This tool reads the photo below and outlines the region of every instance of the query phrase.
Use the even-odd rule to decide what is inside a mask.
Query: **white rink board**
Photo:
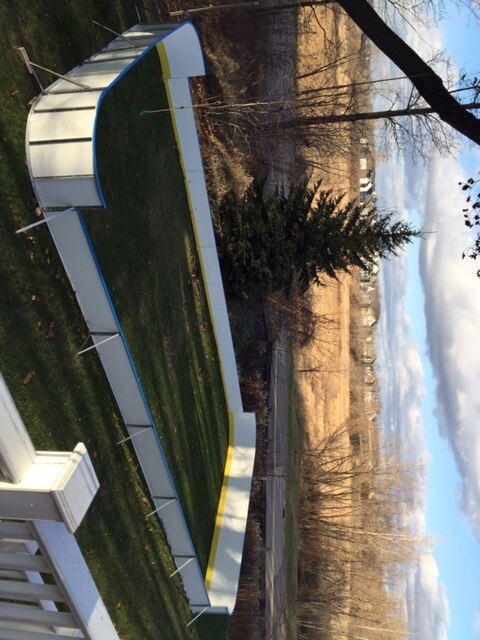
[[[245,535],[245,529],[248,513],[251,483],[255,456],[256,434],[256,424],[254,414],[241,413],[233,416],[233,452],[230,469],[228,470],[225,506],[222,513],[216,516],[221,518],[215,556],[207,586],[208,593],[212,607],[225,607],[229,614],[233,613],[238,586]]]
[[[169,79],[180,78],[185,78],[205,75],[205,69],[202,51],[198,37],[194,27],[191,23],[183,23],[182,30],[178,29],[169,34],[168,39],[162,40],[162,44],[166,52],[169,69],[164,71],[164,77]]]
[[[44,212],[48,227],[61,258],[85,319],[90,331],[113,332],[118,331],[116,319],[104,290],[100,273],[91,251],[89,242],[84,230],[80,216],[76,210],[68,210],[61,214]]]
[[[132,365],[128,353],[125,343],[119,334],[118,338],[113,338],[96,347],[103,366],[121,413],[126,425],[151,425],[151,419]],[[98,344],[105,340],[107,336],[97,335],[92,337],[94,343]]]
[[[123,35],[135,42],[135,49],[119,38],[71,72],[70,76],[96,90],[87,91],[64,80],[57,80],[33,106],[27,126],[27,158],[33,186],[80,306],[108,379],[152,497],[153,510],[161,520],[192,611],[201,611],[208,605],[210,612],[231,613],[235,605],[248,509],[255,448],[255,417],[243,412],[238,376],[196,128],[187,77],[205,74],[198,36],[190,23],[179,25],[138,25]],[[216,527],[207,573],[207,589],[184,517],[147,404],[79,212],[70,210],[59,218],[54,210],[105,205],[96,173],[95,152],[95,130],[98,107],[104,95],[129,68],[153,46],[157,46],[172,110],[172,118],[183,168],[197,244],[218,350],[227,402],[232,418],[231,438]]]
[[[36,178],[57,178],[78,176],[82,177],[94,175],[94,171],[92,149],[92,143],[90,139],[89,141],[79,141],[64,143],[55,143],[30,146],[30,166]]]
[[[91,139],[94,126],[95,114],[95,110],[91,109],[81,109],[76,112],[75,118],[72,118],[72,113],[68,111],[59,112],[55,111],[49,111],[36,113],[31,123],[30,132],[30,142],[65,140],[84,138]]]
[[[56,109],[75,110],[81,108],[96,108],[99,100],[102,94],[102,91],[91,91],[87,92],[80,92],[73,94],[69,93],[63,94],[55,94],[53,93],[42,96],[41,100],[38,100],[34,107],[34,113],[39,113]]]
[[[232,424],[229,445],[231,459],[227,460],[213,541],[207,570],[206,583],[212,611],[233,614],[237,594],[247,519],[256,446],[256,424],[254,415],[243,413],[239,381],[222,279],[215,242],[195,121],[187,80],[168,80],[167,87],[181,160],[186,179],[186,184],[197,244],[222,371],[225,393],[231,414]],[[201,607],[192,607],[196,611],[201,611]]]
[[[95,181],[92,177],[75,177],[62,179],[54,178],[43,179],[37,178],[35,183],[37,198],[45,207],[52,208],[62,208],[74,206],[81,200],[86,207],[102,207],[102,202],[99,197]]]

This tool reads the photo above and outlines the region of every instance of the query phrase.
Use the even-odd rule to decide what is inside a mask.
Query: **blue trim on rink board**
[[[138,375],[116,312],[104,278],[87,229],[81,213],[80,209],[76,209],[77,214],[93,261],[96,267],[98,275],[104,291],[105,297],[114,318],[115,324],[120,337],[132,371],[139,392],[141,397],[152,429],[155,436],[158,447],[171,487],[172,493],[176,499],[179,506],[179,512],[183,520],[184,527],[189,539],[200,574],[203,575],[196,553],[195,546],[191,538],[190,532],[173,479],[168,464],[162,445],[161,441],[152,416]],[[157,513],[157,517],[162,521],[161,515]],[[123,417],[125,423],[125,418]]]

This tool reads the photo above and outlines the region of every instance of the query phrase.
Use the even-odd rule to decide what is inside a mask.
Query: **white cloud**
[[[480,640],[480,611],[477,611],[474,617],[473,624],[474,633],[477,640]]]
[[[425,553],[420,557],[416,566],[409,576],[407,589],[409,620],[414,636],[427,640],[446,640],[448,636],[449,616],[449,607],[445,590],[439,579],[439,571],[435,560],[431,554]]]
[[[419,348],[410,335],[411,320],[405,310],[405,299],[408,282],[408,268],[406,256],[402,255],[382,264],[381,290],[383,299],[379,339],[383,351],[382,388],[383,417],[387,427],[396,433],[404,459],[427,463],[430,458],[426,447],[420,407],[424,393],[424,374]],[[405,584],[405,591],[409,628],[415,636],[432,640],[447,640],[449,617],[448,600],[433,553],[424,552],[408,571]],[[411,174],[407,167],[397,165],[393,170],[377,170],[377,185],[379,193],[388,193],[390,199],[384,206],[398,208],[406,215],[407,210],[406,203],[413,198],[410,180],[404,176],[414,175],[417,181],[414,192],[419,195],[425,190],[425,181],[418,180],[418,173]],[[410,506],[405,518],[409,528],[415,535],[424,536],[426,531],[424,507],[421,501]]]
[[[381,403],[383,408],[383,422],[388,430],[395,432],[398,447],[405,459],[421,462],[426,460],[427,456],[419,408],[424,394],[423,382],[424,374],[418,346],[410,335],[411,320],[405,310],[405,298],[408,281],[408,271],[406,253],[400,255],[382,263],[381,278],[382,313],[380,317],[379,330],[383,366],[382,371]],[[407,217],[407,210],[404,204],[407,196],[401,165],[393,171],[386,170],[381,165],[377,172],[377,185],[380,193],[389,193],[389,201],[385,203],[385,208],[391,208],[393,203],[403,217]]]
[[[462,504],[476,536],[480,541],[480,433],[477,423],[480,413],[480,395],[477,390],[480,377],[480,344],[478,340],[478,320],[480,316],[480,281],[475,275],[475,264],[470,260],[461,260],[461,254],[471,241],[471,236],[463,224],[461,212],[464,196],[456,182],[463,177],[457,162],[452,159],[436,159],[425,176],[425,227],[437,231],[423,242],[421,252],[421,274],[425,295],[425,308],[429,354],[435,373],[437,386],[438,418],[441,433],[447,438],[453,450],[457,466],[462,478]]]

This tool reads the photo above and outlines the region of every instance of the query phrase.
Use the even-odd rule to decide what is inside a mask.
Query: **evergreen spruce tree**
[[[254,293],[267,293],[282,289],[287,291],[296,275],[303,293],[313,284],[323,284],[322,276],[336,277],[338,271],[350,272],[352,266],[366,268],[377,260],[396,253],[415,238],[421,237],[421,232],[403,220],[394,220],[393,212],[380,214],[372,207],[361,207],[352,202],[343,203],[344,196],[334,196],[331,190],[320,190],[320,184],[308,189],[306,182],[291,186],[287,193],[280,188],[262,198],[262,185],[253,182],[239,201],[230,193],[224,200],[220,209],[220,230],[217,241],[224,282],[230,294],[245,298]]]

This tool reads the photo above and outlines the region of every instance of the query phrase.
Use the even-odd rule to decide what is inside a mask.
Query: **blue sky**
[[[406,311],[412,321],[411,334],[419,346],[425,378],[424,382],[425,394],[421,406],[422,421],[430,460],[426,468],[426,527],[428,532],[433,535],[435,540],[434,555],[439,571],[439,579],[445,587],[449,610],[449,628],[448,637],[462,639],[478,637],[475,626],[480,603],[480,547],[474,537],[468,522],[461,512],[459,504],[459,489],[461,482],[451,450],[446,439],[440,436],[435,416],[435,390],[434,375],[426,350],[426,330],[424,314],[418,312],[419,302],[423,300],[423,292],[418,272],[419,255],[418,244],[408,251],[409,283],[406,298]]]
[[[381,284],[384,300],[380,325],[381,363],[382,369],[384,417],[386,428],[393,432],[411,460],[425,463],[425,510],[412,515],[412,528],[420,534],[427,532],[434,536],[435,542],[432,558],[422,558],[420,563],[414,567],[407,593],[411,605],[412,631],[429,640],[443,640],[447,638],[480,638],[475,626],[480,608],[480,547],[472,532],[472,527],[461,507],[462,478],[458,471],[448,436],[439,434],[439,420],[438,383],[429,359],[426,332],[425,298],[420,275],[420,242],[402,257],[383,264]],[[480,284],[471,273],[471,282],[480,294]],[[417,214],[410,212],[410,219],[418,222]],[[451,257],[460,262],[460,253]],[[384,179],[380,170],[380,183]],[[398,165],[394,176],[398,177]]]
[[[476,150],[464,151],[444,160],[434,155],[430,166],[395,157],[377,166],[377,190],[381,207],[395,209],[418,225],[436,232],[400,257],[383,264],[381,285],[384,301],[379,329],[383,416],[387,430],[394,432],[409,456],[425,463],[425,508],[411,512],[411,525],[419,534],[427,531],[435,537],[436,543],[432,554],[425,554],[411,570],[407,584],[408,609],[412,627],[412,637],[433,640],[480,638],[480,518],[480,331],[480,281],[476,278],[474,265],[461,260],[461,253],[470,240],[462,223],[463,194],[456,183],[480,168],[480,153]],[[444,47],[451,56],[457,68],[475,73],[480,68],[480,30],[473,20],[449,7],[449,15],[439,26],[406,35],[409,42],[426,58],[433,48]],[[396,75],[387,63],[380,61],[374,77]]]

